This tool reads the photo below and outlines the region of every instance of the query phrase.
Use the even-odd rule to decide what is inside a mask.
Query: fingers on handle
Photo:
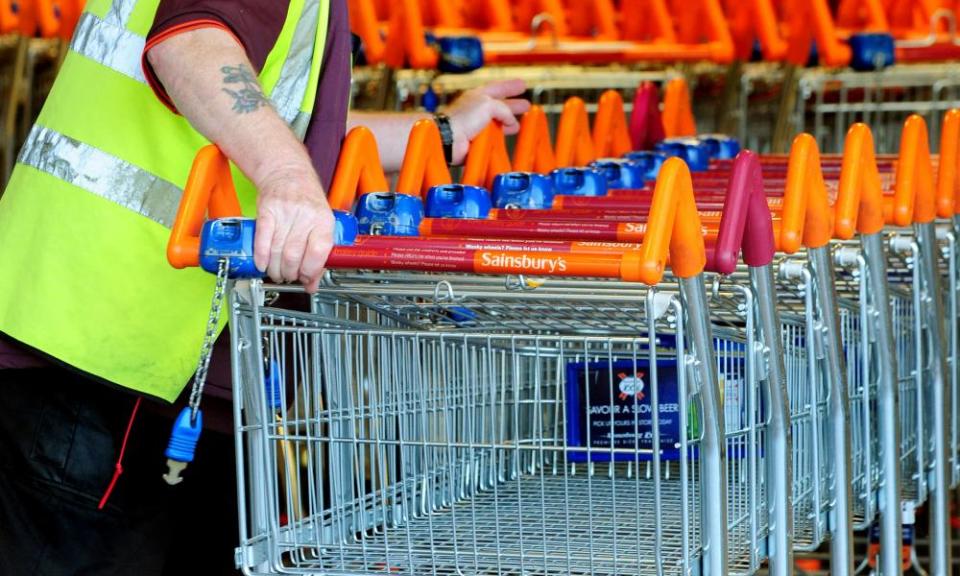
[[[262,272],[266,272],[270,260],[271,252],[271,246],[275,231],[276,223],[274,217],[268,212],[263,212],[258,218],[255,232],[254,247],[254,257],[256,268]]]
[[[317,226],[310,232],[299,272],[299,278],[306,288],[308,292],[312,293],[316,291],[323,275],[325,265],[333,246],[332,223],[324,223],[323,225]]]
[[[512,79],[488,83],[479,89],[482,93],[497,99],[503,99],[515,97],[525,92],[527,87],[525,81],[518,79]]]

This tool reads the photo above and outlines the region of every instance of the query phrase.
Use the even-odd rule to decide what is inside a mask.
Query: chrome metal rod
[[[831,575],[836,576],[849,576],[854,571],[853,558],[852,517],[851,434],[848,411],[849,401],[838,312],[831,247],[827,246],[809,249],[810,263],[814,275],[822,323],[821,329],[825,340],[825,363],[824,368],[827,372],[829,385],[829,413],[833,459],[833,476],[834,486],[831,534]]]
[[[886,576],[901,574],[902,569],[901,542],[900,475],[900,451],[898,367],[893,334],[890,297],[887,287],[888,282],[885,249],[882,233],[860,236],[868,277],[864,279],[872,295],[871,312],[876,331],[875,348],[878,381],[877,404],[879,419],[879,435],[881,454],[881,476],[883,480],[880,496],[880,552],[879,567],[882,574]]]
[[[776,297],[772,266],[750,267],[751,284],[755,292],[764,347],[768,358],[768,406],[771,413],[767,431],[767,458],[768,498],[770,510],[769,524],[770,528],[769,573],[773,576],[786,576],[793,573],[792,468],[792,443],[788,391],[780,330],[780,321],[776,306]]]
[[[930,535],[931,573],[935,576],[946,576],[951,573],[951,559],[947,467],[947,443],[949,392],[946,376],[942,293],[941,289],[935,224],[932,222],[914,225],[920,247],[923,287],[924,312],[927,317],[929,350],[932,355],[930,366],[932,373],[925,385],[932,386],[931,395],[932,402],[931,411],[934,448],[930,510]]]
[[[693,367],[698,378],[705,415],[702,434],[701,449],[703,472],[701,479],[704,551],[704,576],[721,576],[727,574],[727,532],[726,459],[725,430],[719,383],[714,355],[712,332],[710,325],[703,275],[690,278],[679,279],[686,320],[688,337],[695,360]]]

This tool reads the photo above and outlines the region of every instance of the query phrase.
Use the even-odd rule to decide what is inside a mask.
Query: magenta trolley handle
[[[708,269],[723,274],[729,274],[734,271],[741,252],[746,266],[757,267],[769,265],[773,260],[775,249],[772,218],[764,191],[762,173],[758,157],[751,151],[742,151],[735,157],[714,251],[708,261]]]

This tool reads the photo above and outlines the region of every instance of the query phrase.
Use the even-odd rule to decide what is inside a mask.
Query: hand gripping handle
[[[196,156],[182,196],[167,248],[167,258],[171,265],[179,269],[199,265],[200,235],[205,218],[215,219],[242,215],[233,182],[228,159],[215,145],[207,145]]]
[[[835,213],[834,236],[839,239],[851,239],[858,230],[862,234],[873,234],[882,230],[885,224],[884,213],[884,198],[874,150],[874,141],[869,127],[862,123],[856,123],[848,130],[843,154],[837,201],[834,207]]]
[[[701,221],[694,198],[690,172],[685,163],[678,158],[670,158],[662,166],[654,192],[654,197],[649,215],[647,231],[640,250],[624,256],[623,279],[653,284],[660,281],[665,270],[668,253],[674,274],[680,278],[690,278],[703,272],[706,262],[705,244],[702,234]]]
[[[788,166],[786,188],[784,193],[779,244],[780,249],[789,254],[795,253],[802,245],[811,248],[825,246],[830,240],[833,232],[832,215],[821,168],[819,151],[815,140],[810,134],[802,133],[795,138],[793,142]]]

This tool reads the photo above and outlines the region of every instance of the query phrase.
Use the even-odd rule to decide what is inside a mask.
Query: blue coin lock
[[[214,274],[218,272],[220,259],[227,258],[227,277],[238,279],[247,278],[258,278],[263,275],[256,267],[254,261],[254,252],[255,220],[250,218],[222,218],[205,222],[202,228],[200,243],[200,265],[206,271]]]
[[[660,169],[668,157],[661,152],[647,151],[632,151],[624,154],[624,158],[630,161],[631,163],[642,167],[645,173],[644,180],[656,180],[659,174]]]
[[[682,137],[684,138],[673,138],[667,139],[655,145],[655,150],[663,153],[671,157],[678,157],[684,160],[692,172],[706,171],[708,169],[710,160],[709,151],[706,145],[696,138]]]
[[[478,37],[471,36],[449,36],[438,38],[439,47],[438,70],[445,73],[468,73],[483,67],[484,60],[482,44]]]
[[[232,279],[261,278],[264,274],[257,269],[254,262],[254,243],[256,222],[253,218],[233,217],[208,220],[202,227],[200,241],[200,266],[206,271],[214,274],[218,272],[220,259],[226,258],[228,262],[227,276]],[[357,235],[357,221],[350,213],[334,211],[335,220],[334,241],[335,245],[352,245]]]
[[[710,159],[716,159],[727,160],[735,158],[740,151],[739,140],[725,135],[715,134],[705,135],[700,136],[700,140],[707,149]]]
[[[490,196],[486,189],[476,186],[469,186],[453,184],[434,186],[428,191],[425,208],[426,216],[432,218],[459,218],[486,219],[492,207]]]
[[[606,196],[608,189],[605,175],[591,168],[558,168],[551,173],[555,194],[561,195],[585,196],[589,197]]]
[[[849,40],[849,44],[852,54],[850,67],[858,71],[871,71],[885,68],[894,64],[895,58],[895,43],[893,38],[890,34],[880,33],[862,33],[852,35]]]
[[[542,174],[523,172],[509,172],[495,176],[492,193],[494,207],[501,208],[545,209],[552,207],[553,199],[555,193],[552,179]]]
[[[619,189],[639,189],[644,187],[646,172],[644,166],[637,164],[625,159],[601,159],[593,162],[590,166],[605,177],[608,189],[612,190]]]
[[[358,200],[355,211],[360,234],[372,235],[415,236],[419,235],[419,226],[424,216],[423,201],[419,198],[411,195],[390,193],[375,192],[362,195]]]
[[[168,459],[186,463],[193,462],[195,451],[202,429],[202,412],[198,409],[195,420],[192,416],[192,411],[190,407],[185,407],[180,412],[174,423],[165,453]]]

